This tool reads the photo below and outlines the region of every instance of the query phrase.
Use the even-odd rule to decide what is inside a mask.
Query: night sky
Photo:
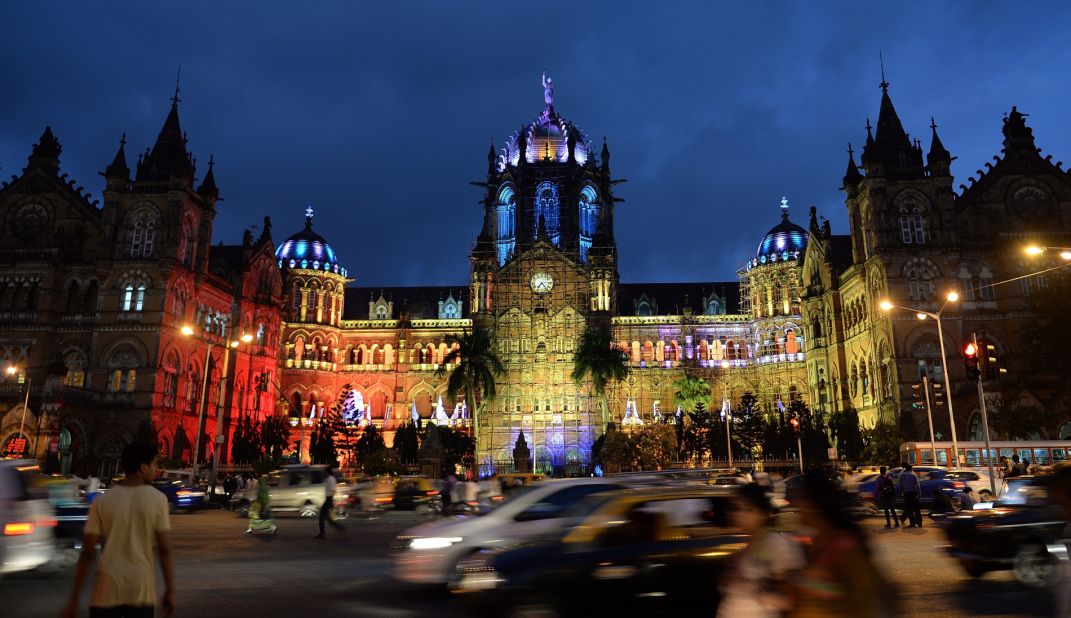
[[[607,135],[618,185],[617,235],[622,281],[729,281],[777,219],[780,197],[788,196],[793,220],[804,226],[812,203],[845,234],[846,217],[840,185],[848,140],[861,147],[867,117],[877,120],[881,49],[891,95],[907,131],[930,145],[929,116],[935,116],[943,142],[957,159],[953,166],[957,186],[999,151],[1001,118],[1014,103],[1025,113],[1044,152],[1071,163],[1070,8],[1064,3],[1023,5],[990,2],[914,3],[915,10],[875,13],[876,2],[828,5],[808,2],[670,3],[626,2],[262,2],[4,2],[0,68],[0,177],[18,173],[44,126],[50,124],[63,145],[62,168],[98,198],[121,132],[127,132],[130,167],[162,126],[181,64],[181,119],[202,176],[213,153],[222,196],[213,241],[239,243],[242,230],[271,215],[276,244],[301,227],[306,205],[316,208],[316,229],[329,239],[358,285],[462,285],[467,278],[468,252],[481,224],[480,190],[468,182],[483,179],[489,139],[500,141],[542,111],[541,70],[554,78],[556,109],[598,142]]]

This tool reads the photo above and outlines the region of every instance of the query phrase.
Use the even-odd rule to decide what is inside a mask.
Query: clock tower
[[[589,136],[555,111],[552,80],[544,78],[544,110],[536,119],[520,127],[497,151],[493,143],[488,156],[487,181],[478,184],[485,188],[483,226],[471,256],[472,320],[488,328],[507,372],[498,379],[496,400],[485,406],[477,423],[477,460],[481,467],[509,465],[513,449],[521,433],[531,447],[536,471],[563,473],[586,468],[594,439],[604,431],[590,387],[572,382],[573,351],[589,322],[609,321],[614,309],[618,281],[608,146],[604,142],[598,160]]]

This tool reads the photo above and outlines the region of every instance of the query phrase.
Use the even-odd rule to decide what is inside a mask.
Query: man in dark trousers
[[[879,503],[883,509],[886,521],[885,528],[892,527],[890,523],[890,513],[892,521],[896,528],[900,528],[900,522],[897,515],[895,507],[895,498],[896,490],[894,481],[889,477],[886,466],[881,466],[876,488],[877,498]]]
[[[319,534],[313,538],[320,539],[325,539],[325,520],[342,533],[346,530],[332,518],[333,504],[334,498],[337,488],[337,481],[334,476],[331,466],[327,466],[324,470],[324,481],[325,499],[319,511]]]
[[[910,522],[909,527],[922,527],[922,518],[919,504],[920,492],[919,480],[913,471],[911,464],[904,464],[904,469],[900,476],[901,491],[904,497],[905,507],[905,516]]]

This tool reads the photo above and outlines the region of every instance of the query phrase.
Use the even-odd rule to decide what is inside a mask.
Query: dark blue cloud
[[[777,202],[788,195],[795,220],[803,224],[812,203],[843,232],[846,219],[839,188],[848,140],[862,142],[864,120],[878,111],[878,50],[883,50],[894,102],[908,131],[928,142],[930,115],[934,115],[963,179],[1000,150],[1000,117],[1014,103],[1028,113],[1041,147],[1071,162],[1071,126],[1066,121],[1071,49],[1064,44],[1071,11],[1059,4],[1024,9],[988,2],[875,7],[845,4],[676,2],[390,3],[199,2],[195,3],[10,3],[0,10],[0,22],[7,25],[0,64],[0,174],[16,173],[45,124],[51,124],[64,145],[63,168],[96,194],[120,133],[127,131],[132,155],[150,145],[166,113],[177,66],[183,65],[181,118],[202,171],[212,153],[223,197],[214,237],[236,243],[242,229],[271,214],[277,241],[299,228],[305,205],[317,208],[317,223],[360,284],[456,284],[466,279],[468,251],[480,224],[479,192],[467,184],[483,175],[488,139],[501,139],[541,111],[540,71],[546,68],[555,79],[559,110],[594,137],[608,136],[623,203],[616,221],[624,280],[729,280],[777,218]]]

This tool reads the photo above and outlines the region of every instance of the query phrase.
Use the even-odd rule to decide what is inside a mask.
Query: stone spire
[[[59,166],[59,158],[61,151],[61,146],[57,139],[53,134],[50,126],[46,126],[37,144],[32,147],[31,155],[29,156],[27,169],[32,168],[44,169],[53,173],[58,172]]]
[[[203,197],[213,200],[219,200],[219,193],[214,176],[214,155],[210,155],[210,159],[208,165],[208,170],[205,177],[197,191]]]
[[[846,189],[850,188],[854,188],[863,177],[860,173],[857,165],[854,159],[854,153],[850,142],[849,142],[847,151],[849,155],[846,172],[843,178],[843,183],[842,188]]]
[[[181,128],[178,111],[179,91],[176,86],[176,92],[172,99],[171,107],[154,145],[137,167],[137,181],[165,182],[173,176],[183,177],[192,185],[194,166],[192,157],[187,150],[187,142]]]
[[[935,120],[931,116],[931,128],[932,134],[931,143],[927,157],[928,168],[931,174],[935,176],[948,176],[950,171],[950,165],[953,158],[948,150],[945,148],[938,135]]]
[[[885,81],[883,72],[881,86],[882,94],[875,136],[871,139],[868,120],[868,138],[861,159],[868,176],[903,177],[915,177],[924,175],[921,149],[914,144],[904,129],[888,93],[889,84]]]

